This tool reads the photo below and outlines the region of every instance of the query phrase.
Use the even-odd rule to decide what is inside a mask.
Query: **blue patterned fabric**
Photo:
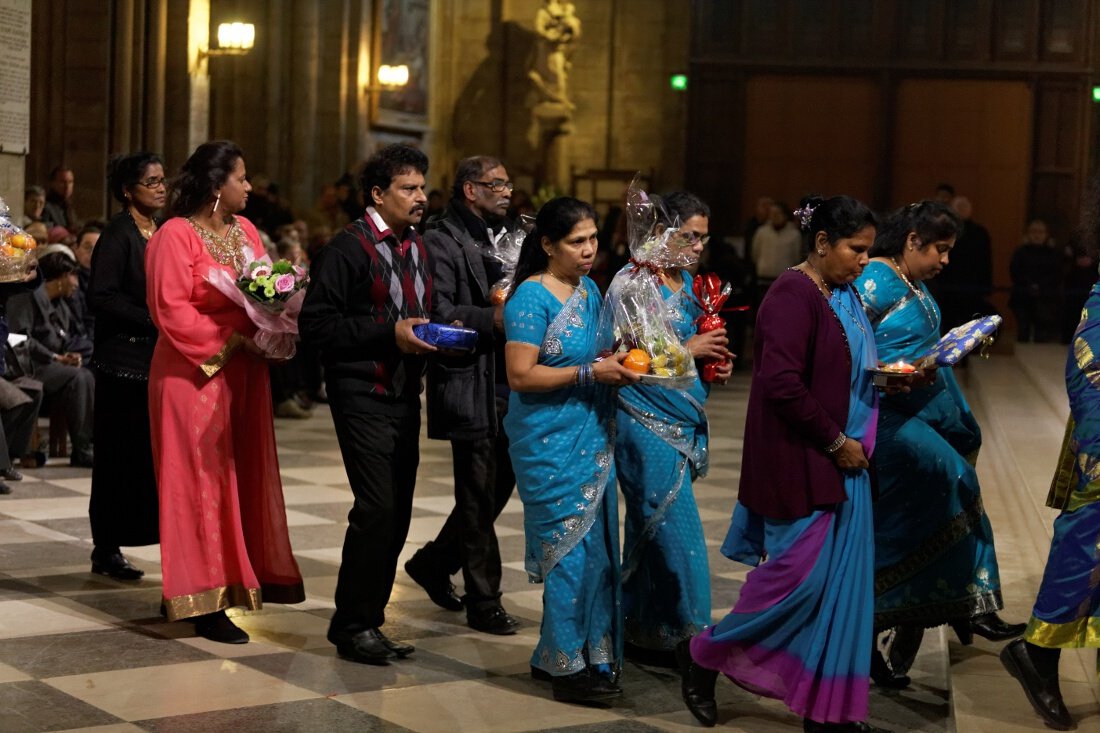
[[[670,650],[710,624],[711,602],[709,568],[705,540],[692,487],[693,478],[707,474],[708,424],[703,405],[708,392],[697,375],[689,388],[681,390],[652,385],[638,385],[619,389],[616,449],[616,473],[626,506],[622,577],[626,642],[645,649]],[[704,313],[691,290],[691,274],[682,272],[683,286],[677,293],[662,285],[662,294],[670,321],[681,344],[696,333],[696,319]]]
[[[849,500],[799,519],[780,520],[763,517],[737,503],[722,553],[735,560],[758,566],[748,574],[735,607],[722,620],[691,640],[692,658],[704,668],[719,670],[750,692],[782,700],[796,714],[819,722],[842,723],[861,721],[867,718],[873,605],[872,509],[870,479],[866,470],[844,472],[844,488]],[[869,456],[876,446],[876,394],[868,370],[877,363],[870,327],[851,286],[834,289],[830,304],[844,329],[852,356],[851,391],[845,434],[863,444]]]
[[[879,495],[875,503],[876,627],[885,628],[903,624],[928,627],[989,613],[1003,607],[992,529],[982,503],[974,462],[981,444],[981,433],[950,367],[939,367],[934,383],[913,389],[911,393],[883,397],[880,405],[878,450],[875,458]],[[873,260],[856,283],[873,327],[880,360],[888,362],[916,360],[939,340],[940,310],[922,282],[913,292],[888,264]]]
[[[524,510],[526,545],[525,567],[532,582],[544,582],[544,610],[540,638],[530,664],[553,675],[568,675],[582,670],[587,666],[605,666],[617,673],[621,667],[622,627],[619,617],[620,606],[617,497],[613,487],[614,394],[601,385],[567,387],[547,392],[512,392],[504,424],[510,441],[510,453]],[[539,348],[538,364],[553,367],[569,367],[593,362],[601,303],[598,289],[591,279],[585,278],[564,305],[538,281],[522,282],[505,306],[504,316],[507,341],[527,343]]]

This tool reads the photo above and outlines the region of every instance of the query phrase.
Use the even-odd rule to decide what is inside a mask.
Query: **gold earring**
[[[215,203],[212,210],[212,216],[217,211],[221,196],[221,192],[219,191],[217,195]]]
[[[825,256],[825,251],[823,250],[817,250],[817,254],[822,257]]]

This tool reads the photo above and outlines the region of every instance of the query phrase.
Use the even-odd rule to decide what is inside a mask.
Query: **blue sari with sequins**
[[[526,544],[525,565],[530,581],[544,583],[544,608],[539,641],[530,664],[554,676],[570,675],[591,666],[617,675],[621,667],[622,645],[617,497],[613,488],[614,392],[603,385],[567,386],[550,392],[512,392],[504,425],[510,441],[510,454],[524,511]],[[564,305],[537,280],[521,283],[504,308],[507,341],[531,344],[539,348],[538,365],[569,368],[594,361],[601,300],[596,283],[586,276]]]
[[[981,431],[949,367],[940,367],[933,383],[907,393],[883,397],[880,403],[877,452],[875,457],[879,494],[874,506],[876,571],[875,592],[875,628],[886,628],[902,625],[923,628],[985,614],[1003,608],[992,529],[984,509],[974,462],[981,444]],[[874,330],[879,359],[888,363],[900,360],[914,362],[938,341],[940,334],[940,309],[922,282],[914,292],[886,263],[872,260],[856,283]]]
[[[626,506],[622,575],[625,642],[650,650],[672,650],[679,641],[697,634],[711,622],[711,597],[707,547],[692,487],[693,478],[705,476],[707,468],[708,424],[703,405],[708,394],[698,375],[687,389],[675,389],[652,385],[637,385],[619,389],[615,469]],[[661,289],[669,319],[681,343],[696,333],[695,321],[704,312],[691,290],[692,276],[684,271],[682,288],[676,293],[664,285]]]
[[[1100,647],[1100,554],[1097,550],[1100,546],[1100,283],[1096,283],[1087,300],[1067,359],[1065,378],[1070,408],[1070,421],[1047,505],[1063,510],[1054,522],[1054,531],[1044,575],[1024,637],[1030,643],[1049,648]]]

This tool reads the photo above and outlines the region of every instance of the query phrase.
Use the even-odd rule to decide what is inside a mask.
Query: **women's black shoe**
[[[246,632],[235,625],[227,616],[223,610],[213,613],[200,616],[195,619],[195,629],[197,634],[212,641],[229,644],[243,644],[248,642],[250,638]]]

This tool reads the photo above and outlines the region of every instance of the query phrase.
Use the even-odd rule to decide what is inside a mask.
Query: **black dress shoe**
[[[121,553],[117,552],[104,555],[98,555],[93,551],[92,558],[92,572],[110,577],[117,580],[128,581],[140,580],[143,576],[144,572],[130,563]]]
[[[970,626],[973,633],[991,641],[1004,641],[1021,636],[1027,628],[1027,623],[1010,624],[999,617],[994,611],[971,619]]]
[[[70,467],[92,468],[94,465],[94,455],[91,450],[85,449],[87,450],[74,451],[70,457]]]
[[[1042,718],[1048,727],[1063,731],[1076,729],[1076,724],[1065,705],[1061,694],[1057,675],[1045,680],[1037,670],[1027,650],[1026,642],[1021,638],[1004,646],[1000,653],[1001,662],[1010,674],[1020,682],[1032,707]]]
[[[877,649],[872,649],[871,658],[870,676],[877,686],[887,689],[906,689],[911,683],[911,679],[908,675],[897,673],[891,669],[883,658],[881,652]]]
[[[692,660],[690,653],[690,639],[679,642],[676,648],[676,658],[680,670],[682,697],[689,711],[704,727],[714,727],[717,722],[717,710],[715,698],[715,688],[718,672],[701,667]]]
[[[397,657],[402,658],[407,657],[415,652],[415,646],[406,643],[395,641],[389,638],[379,629],[377,633],[384,646],[394,653]]]
[[[12,489],[0,480],[0,495],[7,495],[12,493]]]
[[[212,641],[229,644],[243,644],[248,642],[250,637],[246,632],[235,625],[227,616],[223,610],[194,618],[195,630],[197,634]]]
[[[805,733],[891,733],[888,729],[880,728],[863,721],[843,723],[821,723],[808,719],[804,719],[804,724],[803,729]]]
[[[455,593],[455,587],[450,581],[448,576],[428,568],[422,559],[418,559],[419,551],[410,560],[405,563],[404,568],[409,577],[426,591],[430,599],[437,605],[449,611],[460,611],[465,607],[462,601]]]
[[[604,701],[622,694],[620,687],[601,675],[596,674],[587,668],[579,672],[565,676],[554,676],[551,681],[553,698],[560,702],[591,703]]]
[[[16,482],[23,480],[23,475],[12,466],[0,472],[0,479]]]
[[[485,610],[476,612],[468,611],[468,626],[475,630],[496,635],[512,635],[516,633],[520,626],[519,622],[508,614],[500,605]]]
[[[358,663],[382,666],[388,665],[389,660],[396,658],[397,654],[384,642],[385,637],[376,629],[367,629],[356,634],[345,641],[336,643],[337,652],[341,658]]]

